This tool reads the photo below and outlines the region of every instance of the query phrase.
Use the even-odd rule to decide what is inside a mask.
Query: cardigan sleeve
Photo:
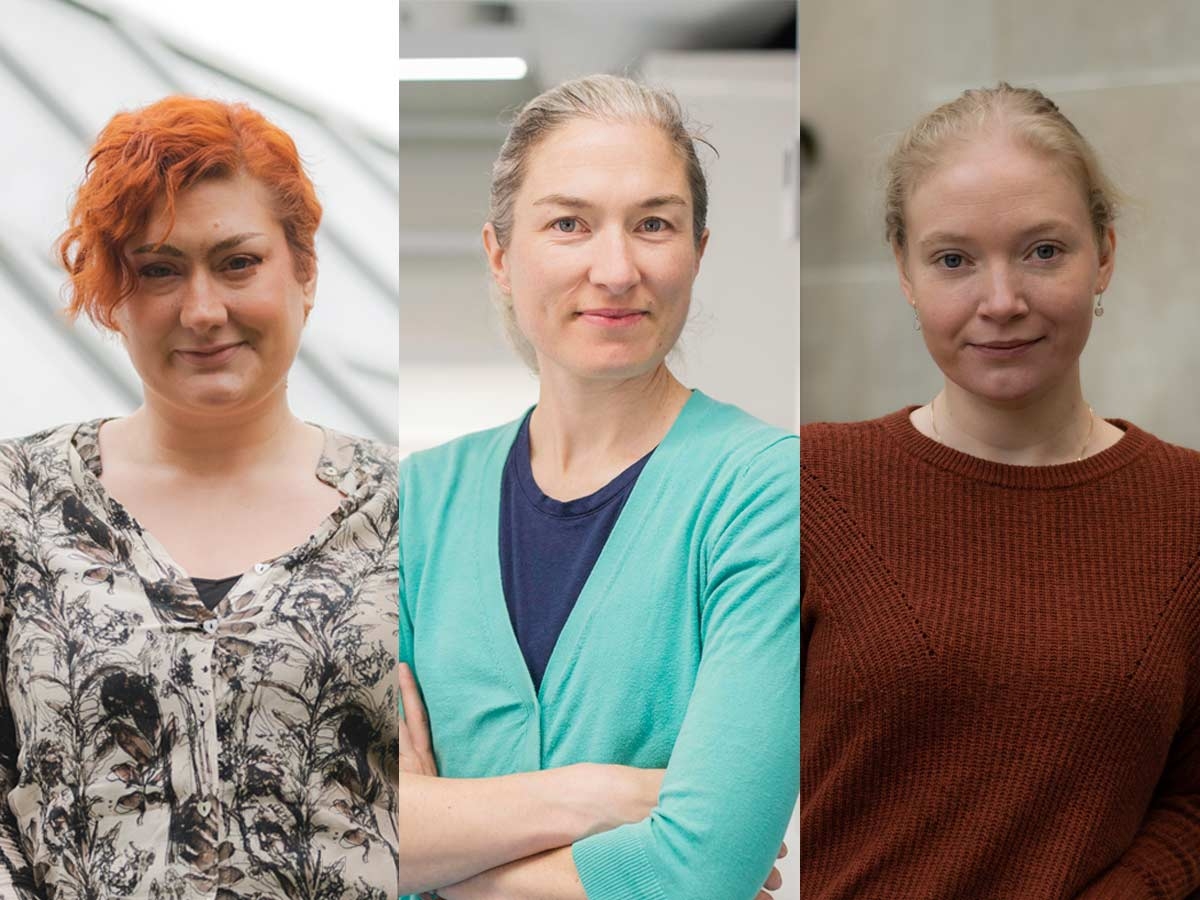
[[[413,634],[411,613],[408,607],[406,591],[404,553],[405,541],[407,530],[405,526],[405,487],[407,467],[406,463],[402,463],[399,472],[398,493],[399,499],[398,516],[401,530],[397,557],[398,571],[399,654],[399,661],[413,666],[412,650],[413,642]]]
[[[779,439],[756,455],[738,474],[706,534],[707,576],[700,612],[702,653],[693,692],[668,765],[658,805],[647,819],[592,836],[573,844],[573,858],[589,900],[753,900],[771,870],[798,794],[799,778],[799,496],[797,439]]]
[[[1171,749],[1165,769],[1154,794],[1154,799],[1133,842],[1117,862],[1084,890],[1076,900],[1181,900],[1200,896],[1200,710],[1200,703],[1194,703],[1189,723],[1182,728]]]

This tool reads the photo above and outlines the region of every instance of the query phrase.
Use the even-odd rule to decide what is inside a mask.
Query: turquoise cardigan
[[[572,854],[589,900],[752,900],[771,869],[797,796],[799,776],[799,439],[695,391],[667,435],[648,461],[558,640],[536,693],[511,627],[502,591],[498,544],[501,472],[520,422],[476,434],[410,457],[401,465],[400,657],[411,665],[424,692],[440,774],[451,777],[491,776],[561,766],[584,761],[668,768],[659,804],[647,819],[577,841]]]

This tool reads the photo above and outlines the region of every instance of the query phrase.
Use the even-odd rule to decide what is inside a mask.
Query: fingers
[[[772,896],[765,891],[760,891],[756,896],[755,900],[772,900]]]
[[[432,748],[427,716],[416,682],[411,670],[407,664],[401,663],[399,667],[400,695],[410,743],[410,749],[427,756],[431,754]],[[405,729],[402,722],[401,733],[401,748],[404,749]]]
[[[780,849],[777,855],[777,858],[782,858],[787,856],[788,852],[788,848],[786,843],[781,843]]]
[[[768,890],[778,890],[782,885],[783,881],[782,876],[778,869],[773,867],[763,887]]]

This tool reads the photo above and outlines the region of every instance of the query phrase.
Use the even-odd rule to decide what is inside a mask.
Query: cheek
[[[139,304],[135,307],[132,300],[125,304],[114,316],[120,338],[127,351],[133,353],[143,349],[151,348],[163,342],[171,331],[173,319],[156,308],[154,304]]]
[[[524,254],[509,267],[510,281],[514,296],[537,299],[542,304],[548,303],[561,292],[564,286],[581,272],[586,273],[586,268],[579,265],[566,248],[556,248],[557,253]]]

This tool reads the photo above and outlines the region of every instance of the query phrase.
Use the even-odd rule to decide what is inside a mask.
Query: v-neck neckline
[[[165,546],[128,511],[120,501],[110,495],[100,479],[102,468],[99,439],[100,428],[114,417],[84,421],[73,432],[67,446],[68,455],[74,454],[79,462],[77,468],[70,459],[74,480],[82,489],[81,496],[93,513],[120,531],[131,533],[142,543],[151,562],[166,580],[195,594],[196,601],[203,606],[191,575],[175,559]],[[341,498],[337,507],[323,517],[306,540],[270,559],[258,561],[237,576],[237,581],[210,613],[216,615],[247,577],[262,574],[280,563],[306,555],[309,550],[323,544],[357,502],[356,497],[361,487],[361,478],[350,460],[340,459],[346,455],[338,451],[335,432],[320,425],[305,422],[321,430],[323,438],[321,453],[314,471],[315,478],[339,491]]]
[[[701,392],[694,389],[662,440],[646,462],[625,503],[553,646],[539,688],[535,688],[511,622],[504,598],[499,544],[500,504],[504,467],[524,416],[500,430],[493,445],[483,475],[482,513],[476,518],[476,577],[480,597],[485,598],[483,610],[502,673],[527,703],[540,710],[549,690],[554,689],[569,670],[570,659],[592,616],[601,610],[607,587],[616,577],[647,510],[656,507],[670,480],[672,460],[684,441],[683,433],[708,410],[711,401]]]

